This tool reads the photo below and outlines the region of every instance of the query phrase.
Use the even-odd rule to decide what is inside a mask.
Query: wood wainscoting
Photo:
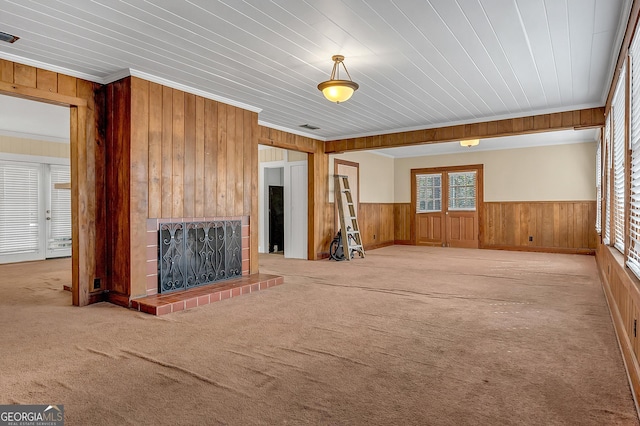
[[[359,208],[358,219],[362,240],[365,250],[369,250],[394,244],[394,203],[360,203]]]
[[[533,251],[590,254],[594,254],[597,244],[597,235],[595,230],[596,206],[596,201],[551,201],[547,202],[484,202],[484,213],[480,230],[480,240],[481,248]]]
[[[538,201],[536,202],[484,202],[481,218],[479,239],[481,248],[529,251],[593,254],[597,245],[598,237],[594,228],[596,212],[596,201]],[[416,239],[410,203],[394,203],[393,210],[394,244],[414,244]]]
[[[598,244],[596,255],[596,260],[604,291],[610,311],[632,390],[637,407],[637,397],[640,391],[640,367],[638,360],[640,353],[640,340],[638,330],[640,315],[640,281],[625,267],[623,255],[614,248]]]
[[[395,203],[393,211],[394,235],[394,243],[397,244],[409,245],[414,244],[415,237],[412,231],[412,218],[411,203]]]

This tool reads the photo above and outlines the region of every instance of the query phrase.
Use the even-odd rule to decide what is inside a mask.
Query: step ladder
[[[337,204],[342,237],[343,250],[345,254],[346,260],[350,260],[357,253],[364,259],[365,253],[362,243],[361,235],[359,230],[356,212],[348,180],[348,176],[344,175],[334,175],[334,187],[335,201]]]

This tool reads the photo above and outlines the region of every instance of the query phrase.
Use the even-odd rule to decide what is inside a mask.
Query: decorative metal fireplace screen
[[[231,278],[241,276],[242,270],[241,220],[229,221],[159,223],[159,257],[158,261],[159,293],[164,293],[178,290],[182,290]]]

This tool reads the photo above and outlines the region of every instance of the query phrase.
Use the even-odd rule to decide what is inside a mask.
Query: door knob
[[[46,217],[46,220],[51,220],[51,217]]]

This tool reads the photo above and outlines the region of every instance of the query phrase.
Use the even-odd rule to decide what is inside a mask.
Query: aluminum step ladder
[[[363,246],[356,213],[351,191],[349,185],[348,176],[344,175],[334,175],[334,187],[335,201],[338,207],[339,218],[342,235],[343,250],[345,254],[346,260],[350,260],[357,252],[362,259],[366,256]]]

